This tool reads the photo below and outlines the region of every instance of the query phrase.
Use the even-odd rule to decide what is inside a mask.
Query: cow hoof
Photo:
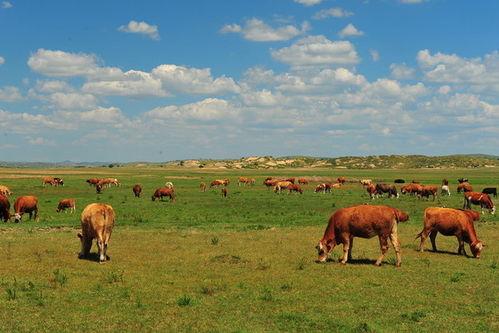
[[[86,257],[87,256],[83,254],[79,254],[78,257],[78,259],[85,259]]]
[[[381,263],[376,262],[375,261],[374,266],[380,267],[381,265]]]
[[[397,263],[395,266],[396,268],[400,268],[401,267],[401,263]]]
[[[340,261],[341,266],[342,265],[346,265],[346,262],[344,261]]]
[[[107,254],[106,257],[106,261],[110,261],[110,258]]]

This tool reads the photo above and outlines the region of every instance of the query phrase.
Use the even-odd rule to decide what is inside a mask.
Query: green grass
[[[441,331],[497,331],[499,327],[497,306],[498,292],[497,263],[499,255],[497,218],[486,214],[476,224],[477,234],[487,245],[480,260],[456,255],[458,245],[455,238],[437,236],[437,246],[441,252],[433,253],[428,240],[425,253],[418,253],[414,237],[421,229],[423,208],[440,204],[450,207],[462,207],[462,197],[454,194],[434,203],[407,197],[396,199],[379,199],[376,203],[389,204],[407,211],[411,220],[398,226],[402,246],[402,268],[394,268],[394,252],[391,248],[381,268],[370,264],[379,254],[378,239],[356,239],[353,251],[353,262],[344,266],[337,262],[341,249],[335,248],[332,262],[317,265],[315,246],[333,209],[359,203],[372,203],[359,185],[350,184],[330,195],[314,194],[310,184],[303,195],[277,195],[265,189],[261,183],[266,175],[273,175],[370,178],[386,182],[397,178],[416,179],[428,184],[439,184],[442,178],[448,178],[455,192],[456,178],[466,175],[477,189],[487,186],[497,186],[498,173],[492,169],[432,170],[303,170],[251,171],[106,168],[65,170],[0,169],[0,184],[8,185],[15,193],[11,201],[19,194],[34,194],[40,198],[40,222],[25,220],[21,224],[7,223],[0,230],[0,331],[252,331],[430,332]],[[76,258],[80,247],[76,233],[79,226],[79,214],[86,204],[97,201],[111,203],[118,215],[108,251],[112,260],[104,264]],[[124,183],[122,187],[109,189],[99,196],[83,181],[91,176],[114,176]],[[177,202],[152,202],[150,196],[156,187],[163,185],[166,180],[174,181],[178,192]],[[229,177],[232,181],[227,199],[222,199],[218,189],[199,193],[198,184],[220,177]],[[65,196],[77,198],[76,214],[55,213],[57,201]],[[65,188],[42,188],[40,175],[63,175]],[[235,183],[239,174],[258,178],[255,187],[238,187]],[[134,198],[131,189],[134,183],[142,183],[145,195],[139,199]]]

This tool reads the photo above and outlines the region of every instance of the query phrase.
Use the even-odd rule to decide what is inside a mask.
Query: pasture
[[[350,170],[328,169],[218,170],[148,167],[140,168],[117,168],[31,169],[0,169],[0,184],[9,186],[14,193],[10,199],[11,206],[18,195],[38,195],[40,211],[39,222],[29,221],[25,215],[21,224],[5,223],[0,227],[0,331],[220,331],[243,332],[266,331],[416,332],[499,331],[498,286],[499,236],[497,215],[484,214],[475,225],[478,236],[486,245],[480,260],[457,255],[458,241],[453,237],[437,236],[438,253],[431,252],[428,240],[423,254],[416,251],[419,242],[413,239],[422,228],[422,211],[429,206],[463,207],[463,196],[456,194],[457,178],[467,176],[476,190],[498,185],[499,173],[495,168],[474,169]],[[332,262],[316,265],[317,253],[314,247],[323,233],[330,215],[335,209],[361,203],[388,204],[408,212],[410,220],[399,225],[399,235],[402,245],[402,268],[394,268],[395,254],[391,246],[383,265],[379,268],[372,265],[379,252],[378,239],[355,239],[353,261],[344,266],[337,262],[342,246],[335,248]],[[316,183],[304,186],[305,194],[275,194],[261,184],[266,176],[370,178],[374,181],[389,182],[401,177],[408,182],[414,179],[426,184],[440,185],[442,178],[449,178],[452,195],[433,202],[402,195],[399,199],[384,198],[371,201],[359,183],[349,183],[330,194],[312,193]],[[102,265],[96,261],[76,259],[81,245],[76,235],[80,227],[79,216],[84,207],[91,202],[108,203],[114,207],[118,219],[107,251],[112,260]],[[166,181],[173,181],[178,195],[175,203],[151,201],[151,194]],[[117,177],[123,186],[108,188],[100,195],[84,181],[92,177]],[[227,198],[222,198],[220,189],[199,190],[199,183],[220,178],[230,178]],[[76,198],[76,214],[56,213],[57,202],[63,198]],[[42,187],[41,178],[46,175],[64,177],[65,187]],[[237,187],[237,176],[257,178],[254,186]],[[144,187],[142,198],[134,198],[131,188],[138,182]],[[464,248],[470,256],[469,244]]]

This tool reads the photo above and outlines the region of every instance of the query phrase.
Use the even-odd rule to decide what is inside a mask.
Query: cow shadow
[[[444,254],[456,256],[465,256],[461,254],[460,254],[456,252],[452,252],[447,250],[438,250],[434,251],[431,249],[427,250],[424,251],[426,252],[433,253]],[[466,254],[465,257],[471,257],[467,254]],[[416,250],[416,252],[419,252],[419,250]]]
[[[85,256],[82,256],[78,255],[78,259],[80,260],[84,260],[94,262],[100,263],[100,257],[98,253],[90,253]],[[110,257],[108,255],[106,259],[106,261],[110,261]]]

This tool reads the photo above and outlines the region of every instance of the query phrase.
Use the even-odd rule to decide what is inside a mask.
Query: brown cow
[[[279,194],[282,193],[282,190],[285,190],[289,188],[293,183],[289,181],[278,181],[274,187],[274,192]]]
[[[450,208],[430,207],[425,209],[424,216],[424,224],[423,229],[416,237],[416,239],[420,237],[421,241],[419,247],[419,251],[424,252],[423,246],[426,239],[429,235],[432,245],[433,251],[437,251],[435,240],[438,232],[446,236],[456,236],[459,243],[458,254],[466,255],[464,248],[464,242],[468,243],[473,254],[477,258],[479,258],[483,246],[482,242],[478,239],[475,231],[473,222],[479,219],[480,215],[476,212],[471,210],[459,210]]]
[[[1,185],[0,186],[0,194],[1,194],[7,197],[13,194],[13,193],[7,186]]]
[[[225,197],[223,198],[227,197],[228,191],[226,187],[224,187],[221,189],[221,193],[222,197]]]
[[[346,182],[346,178],[342,176],[340,177],[338,177],[337,180],[338,183],[343,184]]]
[[[175,194],[174,190],[166,187],[162,187],[155,190],[155,191],[151,198],[152,198],[152,201],[155,201],[156,199],[163,200],[163,197],[169,197],[170,199],[170,201],[175,202]]]
[[[99,203],[93,203],[86,206],[81,215],[81,222],[82,232],[77,234],[81,241],[81,251],[78,258],[87,258],[92,245],[93,238],[97,240],[98,253],[100,263],[110,259],[107,253],[107,248],[115,222],[115,213],[113,209],[110,205]]]
[[[54,177],[54,180],[55,186],[60,186],[58,185],[64,186],[64,182],[62,178],[56,177]]]
[[[201,181],[199,188],[200,186],[200,191],[205,192],[206,190],[206,183],[202,182]]]
[[[55,212],[66,211],[66,209],[69,209],[70,213],[74,213],[75,209],[76,201],[75,199],[61,199],[58,204],[58,206]]]
[[[399,193],[398,193],[395,185],[389,184],[376,184],[376,193],[381,196],[383,196],[384,193],[388,193],[388,196],[389,198],[394,197],[398,198],[399,197]]]
[[[359,181],[362,186],[369,186],[367,185],[372,184],[372,180],[370,179],[363,179]]]
[[[298,180],[298,184],[306,185],[310,182],[305,178],[299,178]]]
[[[295,177],[292,177],[288,178],[282,180],[285,181],[289,182],[293,184],[295,184],[296,180],[296,179]]]
[[[379,196],[376,190],[376,186],[373,184],[369,184],[366,188],[366,190],[372,200],[376,199],[374,198]]]
[[[374,264],[378,266],[380,265],[388,249],[388,240],[389,238],[396,251],[396,266],[400,267],[401,263],[400,244],[398,239],[397,226],[398,222],[402,222],[407,221],[409,217],[405,212],[389,206],[359,205],[340,209],[330,216],[329,222],[324,234],[317,247],[318,253],[318,262],[325,262],[336,245],[342,243],[343,245],[343,256],[340,262],[344,265],[351,257],[351,255],[354,237],[371,238],[377,235],[379,238],[381,250],[381,255]]]
[[[241,186],[241,184],[246,185],[254,185],[255,181],[255,179],[246,177],[239,177],[238,180],[238,186]]]
[[[449,182],[445,177],[442,181],[442,185],[447,185],[448,187],[449,183]]]
[[[421,185],[417,183],[411,183],[401,187],[401,193],[404,194],[408,193],[411,195],[419,195],[422,189],[422,185]]]
[[[433,196],[433,200],[434,202],[438,191],[438,187],[437,186],[427,185],[423,185],[419,194],[421,199],[422,198],[425,197],[429,200],[429,196],[431,195]]]
[[[459,184],[457,188],[457,193],[461,193],[461,191],[465,192],[472,192],[473,190],[472,185],[467,182],[463,182]]]
[[[30,220],[32,219],[34,214],[35,221],[38,221],[38,201],[37,197],[33,196],[22,196],[17,198],[14,204],[14,209],[15,213],[14,216],[14,220],[16,223],[21,222],[22,216],[24,213],[28,213]]]
[[[133,192],[135,197],[140,198],[140,197],[142,190],[142,186],[139,184],[135,184],[132,189]]]
[[[86,182],[91,186],[95,186],[99,183],[101,179],[99,178],[89,178],[91,179],[87,179]]]
[[[10,218],[10,203],[7,197],[1,194],[0,195],[0,218],[1,218],[7,223]]]
[[[301,193],[299,194],[303,194],[303,190],[300,186],[295,184],[292,184],[288,186],[289,193],[296,192]]]
[[[464,200],[463,209],[471,209],[471,204],[480,205],[482,214],[484,213],[484,208],[487,208],[491,214],[495,214],[496,209],[494,204],[492,200],[488,194],[476,192],[465,192],[464,195]]]
[[[216,179],[218,180],[213,180],[210,184],[210,188],[216,186],[218,186],[217,187],[221,185],[225,186],[229,185],[230,181],[229,179]]]
[[[322,183],[317,185],[314,191],[316,193],[320,192],[327,193],[331,193],[331,191],[332,185],[329,183]]]
[[[53,178],[55,177],[48,176],[44,176],[42,179],[42,186],[44,186],[48,184],[52,186],[58,186],[58,182]]]
[[[266,189],[270,189],[270,188],[275,186],[280,180],[274,179],[267,179],[262,183],[268,188]]]

